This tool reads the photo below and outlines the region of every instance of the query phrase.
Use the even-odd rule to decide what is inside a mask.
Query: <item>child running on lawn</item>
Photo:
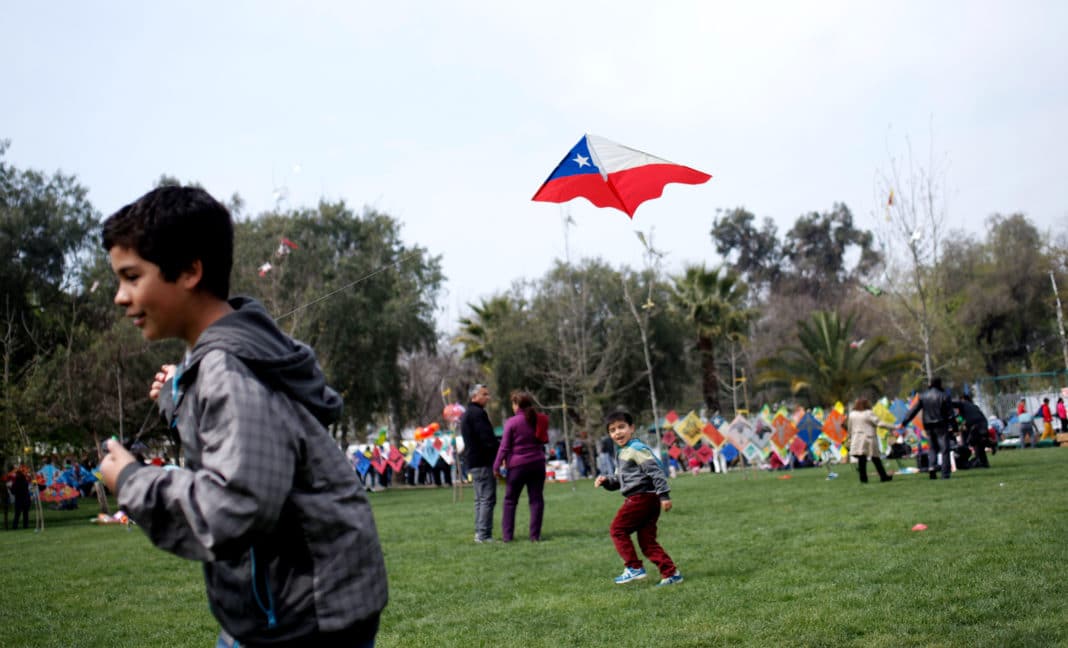
[[[674,585],[683,582],[683,576],[671,559],[657,541],[657,523],[661,510],[669,511],[672,506],[670,491],[665,474],[652,449],[634,437],[633,418],[629,412],[618,410],[608,415],[605,420],[608,433],[619,448],[617,475],[596,477],[595,488],[603,485],[606,490],[621,490],[625,500],[611,524],[610,534],[617,551],[624,561],[625,568],[622,574],[613,580],[618,585],[645,578],[647,574],[629,536],[636,532],[641,552],[659,568],[661,579],[658,586]]]
[[[222,627],[216,646],[269,646],[372,647],[387,598],[386,572],[368,496],[326,427],[339,418],[343,400],[328,385],[312,350],[283,333],[259,303],[247,298],[228,299],[233,247],[233,227],[229,211],[203,190],[189,187],[160,187],[121,209],[103,223],[103,244],[119,282],[115,300],[146,340],[177,338],[188,346],[181,365],[164,365],[148,392],[181,440],[186,465],[176,471],[139,463],[117,440],[111,440],[100,471],[121,506],[159,548],[202,563],[210,608]]]

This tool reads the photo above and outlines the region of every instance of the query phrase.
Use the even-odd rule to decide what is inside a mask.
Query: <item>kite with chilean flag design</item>
[[[700,171],[659,158],[588,133],[573,147],[535,194],[532,200],[561,203],[579,197],[585,198],[597,207],[610,207],[622,211],[632,218],[638,206],[644,202],[661,196],[667,183],[702,184],[712,177]]]

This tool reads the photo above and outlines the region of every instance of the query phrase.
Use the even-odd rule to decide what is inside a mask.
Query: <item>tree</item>
[[[443,406],[455,402],[466,404],[466,390],[479,380],[479,369],[474,361],[463,359],[459,348],[451,344],[448,340],[441,339],[434,350],[423,349],[406,353],[401,357],[401,365],[404,369],[405,383],[402,390],[403,396],[401,407],[403,421],[411,425],[424,425],[442,418]]]
[[[995,214],[987,219],[986,240],[980,240],[957,232],[945,245],[941,270],[935,277],[948,315],[943,326],[949,335],[936,337],[940,348],[955,361],[950,374],[960,380],[972,379],[981,374],[994,376],[1058,368],[1058,333],[1049,273],[1054,263],[1034,225],[1022,214],[1003,215]]]
[[[702,393],[709,416],[721,411],[720,398],[721,387],[716,364],[716,354],[719,347],[731,336],[742,336],[752,316],[751,312],[745,307],[747,288],[737,275],[720,267],[710,271],[702,264],[685,267],[683,275],[674,278],[674,301],[684,314],[696,334],[696,345],[701,359]]]
[[[872,247],[874,238],[872,232],[856,229],[851,212],[844,204],[838,203],[828,212],[821,213],[813,212],[800,216],[787,234],[783,247],[785,258],[789,260],[789,271],[780,276],[777,292],[805,293],[820,304],[829,305],[837,301],[839,291],[858,282],[880,264],[882,255]],[[857,260],[853,267],[847,267],[846,256],[855,251]]]
[[[463,346],[462,358],[476,361],[487,375],[492,374],[492,364],[494,357],[494,349],[502,344],[497,338],[505,333],[507,329],[518,324],[518,315],[523,307],[522,301],[507,294],[492,296],[489,300],[482,299],[479,304],[468,304],[472,314],[459,320],[460,330],[453,341]]]
[[[79,185],[74,177],[58,173],[48,176],[33,170],[20,170],[2,161],[10,142],[0,140],[0,312],[2,316],[0,340],[3,365],[0,386],[0,405],[3,409],[3,425],[0,452],[22,446],[14,432],[18,417],[37,413],[37,409],[24,398],[23,392],[49,359],[66,354],[71,350],[79,299],[73,292],[79,284],[79,274],[93,247],[92,233],[98,217],[87,199],[87,190]]]
[[[845,403],[863,393],[879,396],[888,377],[915,367],[915,358],[906,354],[885,355],[886,339],[882,337],[860,340],[852,339],[855,318],[852,314],[843,321],[836,312],[816,311],[808,321],[798,321],[798,344],[782,347],[776,355],[761,360],[758,364],[762,371],[758,376],[758,384],[798,399],[808,407],[819,406],[827,407],[837,402]]]
[[[771,218],[765,217],[761,230],[754,226],[755,215],[743,208],[739,207],[726,211],[723,216],[714,219],[711,234],[712,240],[718,254],[725,258],[736,273],[740,275],[748,285],[754,288],[757,292],[777,282],[782,268],[782,253],[781,245],[777,237],[777,229]]]
[[[376,422],[389,421],[396,441],[403,416],[401,404],[405,375],[400,360],[406,353],[435,348],[437,334],[434,323],[434,308],[442,280],[439,257],[429,255],[423,247],[406,245],[400,238],[400,224],[390,216],[370,209],[357,215],[343,202],[321,202],[316,208],[269,214],[237,224],[232,292],[259,296],[287,332],[310,345],[315,351],[330,383],[345,398],[344,425],[337,430],[344,436],[346,428],[358,430]]]
[[[910,141],[907,146],[906,168],[896,159],[891,157],[888,172],[880,173],[877,180],[876,193],[880,201],[885,200],[885,225],[881,237],[883,250],[896,252],[904,249],[904,253],[888,258],[888,271],[885,275],[888,289],[905,312],[908,323],[895,319],[894,323],[907,341],[919,339],[918,349],[922,351],[923,368],[928,384],[934,376],[936,365],[933,343],[941,318],[936,306],[944,302],[936,278],[941,265],[946,215],[942,186],[944,182],[941,171],[936,167],[932,153],[927,167],[919,166],[913,159]],[[910,335],[905,332],[910,325],[917,335]]]

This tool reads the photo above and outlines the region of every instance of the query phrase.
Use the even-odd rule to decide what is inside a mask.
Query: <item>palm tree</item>
[[[780,390],[804,401],[810,406],[828,406],[838,402],[847,402],[853,397],[863,392],[881,393],[884,377],[917,367],[915,358],[910,353],[879,357],[886,344],[886,339],[882,337],[865,340],[851,340],[855,317],[851,315],[843,321],[836,312],[815,311],[808,322],[798,321],[799,344],[782,347],[774,356],[759,361],[758,385]]]
[[[515,309],[513,302],[508,296],[498,295],[487,300],[481,299],[479,305],[469,304],[473,312],[471,317],[460,318],[460,331],[453,340],[463,346],[462,359],[474,359],[486,374],[492,373],[494,342],[500,327],[511,318]]]
[[[686,267],[682,276],[673,277],[673,297],[676,304],[684,313],[695,329],[702,370],[702,393],[709,416],[720,411],[720,381],[716,367],[716,352],[720,343],[729,339],[737,340],[745,336],[745,331],[753,312],[745,307],[747,287],[735,273],[718,268],[710,271],[702,264]]]

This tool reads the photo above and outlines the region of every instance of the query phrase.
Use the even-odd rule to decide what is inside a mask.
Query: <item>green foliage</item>
[[[53,395],[43,402],[35,394],[55,391],[59,385],[53,378],[55,370],[85,339],[91,330],[82,312],[88,293],[85,289],[85,262],[94,255],[96,214],[87,199],[87,192],[73,177],[58,173],[48,176],[35,170],[20,170],[2,161],[9,142],[0,141],[0,353],[3,369],[0,380],[0,459],[15,454],[25,445],[17,430],[43,423],[45,429],[69,426],[73,418],[67,413],[43,411],[42,404],[60,401]],[[67,373],[69,379],[79,378]]]
[[[783,284],[778,287],[779,291],[803,292],[826,303],[826,299],[837,300],[832,295],[844,286],[855,282],[869,273],[881,263],[881,256],[872,246],[874,237],[870,231],[859,230],[854,226],[851,211],[843,204],[835,204],[831,211],[822,214],[814,212],[800,216],[787,234],[783,247],[785,256],[790,261],[790,270],[783,278]],[[846,267],[847,254],[855,250],[858,258],[853,268]]]
[[[531,389],[543,404],[556,408],[566,402],[573,421],[582,427],[600,419],[605,407],[622,405],[639,414],[649,409],[649,389],[640,332],[626,302],[622,282],[626,281],[632,294],[648,295],[647,289],[640,284],[650,278],[612,268],[600,260],[587,259],[574,266],[558,261],[540,281],[517,285],[511,292],[496,295],[471,306],[472,314],[460,320],[461,329],[454,341],[463,346],[465,356],[478,361],[502,400],[513,388]],[[643,306],[649,314],[649,333],[656,391],[661,399],[678,399],[688,381],[686,370],[685,329],[678,318],[666,308],[670,294],[667,284],[653,285],[651,301]]]
[[[371,495],[390,580],[390,598],[377,640],[378,647],[497,646],[881,646],[1047,646],[1068,644],[1068,621],[1059,598],[1068,575],[1068,478],[1062,468],[1068,449],[999,452],[989,470],[957,472],[951,480],[931,482],[923,475],[899,475],[892,483],[860,485],[851,466],[838,466],[838,480],[828,481],[823,469],[771,473],[682,476],[670,481],[675,508],[659,519],[659,539],[685,575],[685,583],[657,589],[654,576],[622,587],[610,582],[623,569],[606,531],[622,497],[593,488],[590,481],[547,485],[543,542],[476,545],[471,540],[471,490],[455,505],[448,489],[392,490]],[[206,606],[200,567],[153,548],[140,531],[89,525],[92,509],[69,512],[48,511],[45,533],[0,532],[0,584],[6,596],[0,610],[5,646],[39,648],[93,646],[211,646],[218,629]],[[526,505],[519,506],[516,535],[522,537],[528,521]],[[961,505],[981,494],[981,507]],[[929,526],[924,532],[909,531],[918,522]]]
[[[776,355],[761,361],[758,381],[761,385],[779,389],[781,393],[797,398],[804,405],[826,407],[840,401],[846,403],[863,394],[872,395],[881,394],[887,377],[915,366],[915,358],[904,354],[886,355],[881,352],[887,344],[885,338],[878,337],[861,341],[853,339],[855,316],[851,315],[842,321],[837,313],[817,311],[813,313],[810,320],[798,322],[799,344],[784,346]]]
[[[782,251],[777,235],[777,228],[771,218],[765,217],[762,227],[759,231],[753,224],[756,216],[742,207],[729,210],[722,216],[717,216],[714,220],[711,232],[711,238],[718,254],[729,262],[731,267],[751,285],[757,288],[763,288],[776,282],[782,271],[781,263]]]
[[[949,296],[945,305],[949,334],[939,342],[947,357],[965,356],[971,363],[954,372],[959,379],[972,378],[978,374],[999,375],[1064,368],[1060,353],[1055,308],[1049,272],[1057,267],[1055,254],[1046,251],[1040,232],[1021,213],[1009,216],[993,215],[987,222],[987,237],[984,242],[962,237],[946,243],[940,271],[941,292]],[[1062,283],[1068,278],[1062,275],[1058,280]]]
[[[682,313],[696,336],[696,346],[700,356],[702,371],[702,392],[705,404],[710,415],[721,411],[719,398],[721,389],[716,363],[716,353],[729,341],[738,341],[746,337],[748,326],[755,313],[746,307],[748,291],[746,286],[737,275],[723,268],[718,268],[710,271],[703,265],[686,267],[682,276],[674,277],[673,302]]]
[[[391,413],[401,420],[400,398],[405,376],[399,360],[404,352],[433,348],[437,339],[434,321],[435,300],[443,278],[438,257],[430,255],[425,248],[405,244],[400,237],[400,224],[388,215],[371,210],[357,214],[341,203],[320,203],[317,208],[264,216],[237,224],[232,292],[248,294],[261,299],[283,328],[314,348],[330,382],[345,398],[345,415],[353,428],[359,429]],[[299,246],[295,250],[280,242],[284,237]],[[268,261],[273,267],[261,276],[259,268]]]
[[[473,315],[459,319],[460,331],[453,341],[463,347],[462,358],[476,361],[487,375],[494,373],[494,362],[497,349],[504,355],[515,340],[501,339],[510,333],[523,330],[525,303],[521,296],[501,294],[480,301],[479,305],[469,304]]]

